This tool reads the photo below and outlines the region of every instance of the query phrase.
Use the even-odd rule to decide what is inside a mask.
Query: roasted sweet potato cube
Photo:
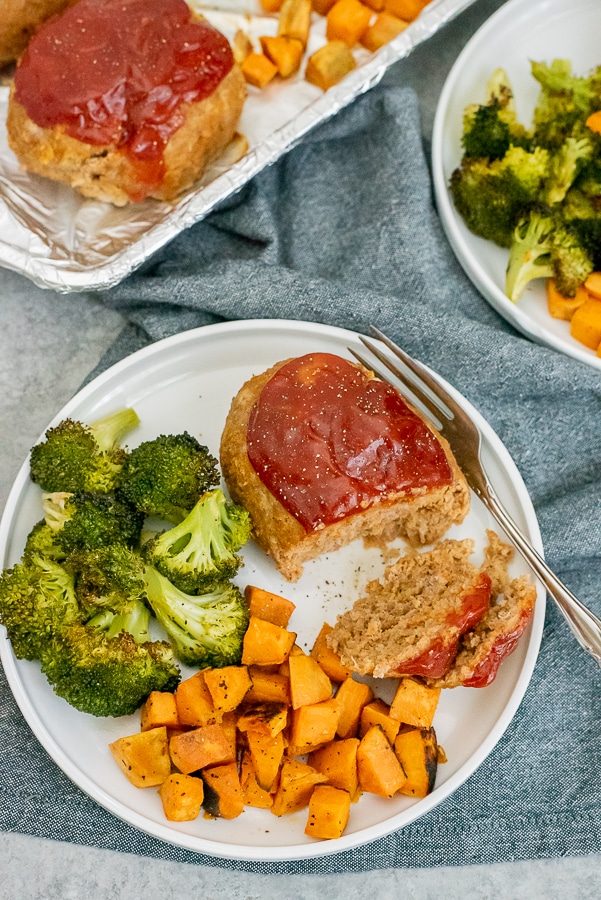
[[[251,616],[243,642],[242,665],[279,665],[287,660],[296,638],[296,633],[255,616]]]
[[[152,691],[141,708],[141,730],[146,731],[156,727],[165,726],[169,728],[176,728],[180,725],[179,721],[176,702],[174,694],[170,692]]]
[[[277,74],[277,68],[271,60],[266,57],[263,53],[252,52],[242,60],[240,67],[245,80],[249,84],[262,90]]]
[[[279,13],[277,36],[292,38],[301,42],[304,49],[307,45],[310,29],[312,6],[311,0],[284,0]]]
[[[381,12],[384,8],[384,0],[361,0],[365,5],[375,12]]]
[[[235,759],[237,755],[237,740],[238,736],[237,723],[238,715],[236,710],[224,714],[220,724],[228,740],[231,751],[231,759]]]
[[[400,733],[394,741],[394,751],[407,777],[405,782],[399,790],[403,794],[421,798],[426,796],[434,789],[438,763],[438,751],[436,735],[433,728],[417,728]]]
[[[267,791],[271,791],[275,782],[283,759],[285,747],[284,737],[282,731],[273,737],[260,732],[247,731],[248,747],[253,766],[259,786]]]
[[[439,701],[441,689],[431,687],[416,679],[407,677],[400,680],[390,707],[390,717],[402,723],[422,727],[430,727]]]
[[[361,38],[368,27],[373,11],[358,0],[338,0],[327,14],[326,29],[326,37],[328,41],[338,40],[342,41],[349,47],[354,46]]]
[[[204,794],[203,782],[200,778],[180,773],[172,773],[161,785],[158,790],[161,799],[165,816],[168,820],[180,822],[185,821],[192,821],[198,817],[202,805]]]
[[[337,0],[312,0],[313,10],[319,15],[325,17],[336,1]]]
[[[298,71],[304,52],[304,45],[297,39],[283,36],[260,36],[260,42],[263,53],[277,66],[278,74],[283,78],[288,78]],[[285,601],[284,598],[278,598],[293,607],[285,620],[276,622],[278,624],[287,625],[291,613],[295,607],[290,601]],[[272,617],[269,621],[275,621]]]
[[[341,837],[348,823],[350,815],[350,808],[351,798],[347,791],[326,784],[315,786],[310,798],[307,823],[305,829],[305,835],[320,839],[337,839]]]
[[[549,314],[554,318],[565,321],[570,321],[576,309],[584,303],[589,298],[589,293],[583,285],[578,288],[574,297],[565,297],[557,289],[554,279],[550,278],[546,282],[546,286],[547,306]]]
[[[109,748],[117,764],[133,785],[140,788],[158,786],[166,779],[171,772],[167,731],[166,727],[162,726],[120,738],[109,744]]]
[[[299,810],[306,807],[316,784],[325,782],[325,776],[315,770],[310,766],[295,759],[286,759],[283,763],[277,788],[275,793],[271,810],[276,816],[282,816]]]
[[[189,774],[209,766],[232,761],[232,750],[231,739],[221,724],[215,723],[190,730],[190,731],[171,737],[169,744],[169,752],[174,765],[182,773]]]
[[[601,272],[595,271],[590,274],[586,279],[584,283],[584,286],[587,292],[598,299],[601,299]]]
[[[406,780],[406,776],[400,763],[382,729],[379,725],[373,725],[361,740],[357,752],[357,760],[359,783],[363,791],[390,798],[401,789]]]
[[[316,86],[325,91],[339,82],[357,66],[350,48],[341,40],[331,40],[312,54],[308,59],[305,71],[305,79]]]
[[[388,12],[384,11],[379,13],[374,22],[369,26],[360,39],[360,43],[367,49],[372,52],[376,51],[387,44],[399,35],[408,27],[409,23],[395,16]]]
[[[399,730],[401,723],[390,716],[390,706],[377,697],[364,707],[361,713],[359,732],[361,738],[374,725],[379,724],[382,728],[388,740],[392,744]]]
[[[261,0],[260,4],[262,8],[265,12],[272,13],[278,12],[281,8],[283,0]]]
[[[213,701],[214,708],[222,713],[228,712],[237,708],[245,696],[251,685],[251,680],[247,666],[227,666],[217,669],[210,669],[205,672],[205,682]]]
[[[420,13],[430,0],[385,0],[385,9],[399,18],[411,23]]]
[[[179,722],[181,725],[202,726],[220,721],[221,714],[215,710],[212,697],[205,682],[205,671],[200,671],[180,683],[175,692],[175,697]]]
[[[259,666],[253,666],[248,668],[251,678],[251,686],[245,697],[245,704],[261,703],[268,701],[274,701],[290,704],[290,686],[289,677],[277,672],[271,672]]]
[[[318,703],[332,698],[332,683],[317,661],[312,656],[298,654],[290,657],[288,662],[290,677],[290,686],[291,704],[294,710],[301,706]]]
[[[290,733],[290,746],[288,751],[290,755],[296,756],[308,753],[334,739],[338,720],[338,710],[335,700],[329,700],[319,703],[303,706],[293,711]]]
[[[570,324],[570,333],[572,337],[590,349],[597,350],[601,344],[601,300],[591,295],[573,312]]]
[[[273,805],[273,797],[271,793],[261,788],[258,783],[254,768],[249,751],[245,751],[242,755],[240,770],[240,781],[244,804],[255,808],[268,809]]]
[[[278,626],[286,628],[296,605],[291,601],[277,594],[253,585],[248,585],[245,589],[244,593],[251,616],[255,616]],[[289,43],[288,39],[279,39],[275,37],[270,38],[262,37],[260,41],[264,52],[277,66],[277,61],[265,48],[282,47]]]
[[[207,768],[202,771],[202,778],[204,786],[204,794],[203,807],[209,816],[231,819],[235,818],[241,814],[244,808],[244,802],[237,764],[234,762],[226,764]]]
[[[331,648],[327,645],[327,635],[332,631],[332,627],[328,623],[324,623],[311,649],[310,654],[320,665],[332,682],[340,683],[352,674],[350,669],[342,664],[339,655]]]
[[[283,663],[279,665],[277,670],[279,674],[284,674],[288,679],[290,676],[289,660],[291,656],[300,655],[306,655],[305,651],[301,648],[298,644],[294,643],[291,648],[289,654],[287,658]]]
[[[326,776],[329,784],[348,792],[351,798],[355,798],[358,788],[357,751],[360,741],[356,738],[350,738],[345,740],[334,740],[322,747],[310,753],[308,759],[308,764]]]
[[[261,733],[273,737],[286,727],[288,719],[288,709],[286,703],[276,702],[265,702],[254,706],[242,712],[238,718],[237,724],[238,730],[242,733],[250,732]]]
[[[374,699],[374,693],[371,687],[363,682],[358,682],[349,676],[339,687],[335,698],[338,709],[339,719],[337,729],[338,736],[342,738],[356,737],[358,735],[361,712],[367,703]]]

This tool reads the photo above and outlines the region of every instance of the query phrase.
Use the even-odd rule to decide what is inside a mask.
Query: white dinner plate
[[[513,86],[518,118],[529,125],[540,87],[531,74],[530,61],[550,62],[555,58],[571,60],[575,74],[586,75],[601,63],[601,2],[595,0],[511,0],[488,19],[466,45],[450,72],[440,97],[434,124],[432,150],[433,179],[438,210],[447,237],[459,261],[475,285],[495,309],[521,332],[531,338],[597,368],[601,368],[601,358],[569,335],[569,323],[554,319],[548,314],[543,279],[532,282],[516,305],[507,298],[504,288],[508,252],[471,233],[456,210],[448,186],[451,174],[460,163],[462,155],[461,140],[463,111],[468,104],[484,102],[486,85],[495,68],[504,67]]]
[[[166,821],[157,790],[134,788],[117,767],[108,749],[109,741],[139,731],[139,716],[103,720],[78,712],[53,694],[36,663],[16,660],[4,634],[0,639],[0,655],[12,690],[26,720],[50,756],[80,788],[107,810],[146,833],[187,849],[224,858],[269,861],[309,858],[345,850],[395,831],[424,814],[459,787],[492,750],[513,717],[530,680],[542,634],[545,598],[540,589],[533,621],[514,654],[505,661],[495,682],[487,688],[444,690],[433,724],[449,761],[439,767],[435,790],[421,801],[400,796],[389,800],[366,794],[353,806],[349,825],[341,840],[319,842],[304,835],[306,810],[276,820],[271,812],[248,808],[236,820],[203,819],[181,824]],[[69,415],[89,422],[120,407],[134,406],[142,423],[130,437],[130,447],[160,434],[189,430],[217,455],[224,422],[231,400],[245,380],[283,359],[315,351],[333,352],[349,357],[348,347],[362,347],[356,333],[315,324],[280,320],[260,320],[219,324],[185,332],[156,343],[128,357],[95,379],[65,406],[50,425]],[[324,620],[331,622],[357,598],[366,580],[379,575],[384,565],[380,552],[358,543],[307,564],[302,579],[294,584],[284,582],[269,559],[253,544],[244,549],[245,564],[237,580],[241,586],[251,582],[288,597],[297,605],[290,623],[302,648],[310,648]],[[534,545],[542,551],[540,535],[533,507],[518,471],[498,437],[458,393],[456,397],[479,421],[485,436],[485,458],[493,485]],[[39,488],[30,481],[26,460],[12,488],[0,526],[0,559],[6,568],[21,557],[27,532],[41,517]],[[485,544],[484,530],[495,525],[475,497],[463,526],[450,529],[449,537],[473,536],[479,552]],[[375,690],[390,700],[394,682],[381,682]],[[517,575],[527,569],[516,559],[512,571]]]

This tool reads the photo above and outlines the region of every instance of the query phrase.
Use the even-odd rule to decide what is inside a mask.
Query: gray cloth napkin
[[[103,301],[124,314],[129,324],[98,370],[139,347],[182,330],[226,319],[283,318],[313,320],[365,332],[372,321],[457,387],[491,423],[519,467],[536,508],[549,563],[581,599],[601,615],[598,562],[600,553],[601,373],[522,337],[498,316],[470,284],[446,243],[433,205],[430,178],[421,143],[416,97],[410,90],[379,87],[309,135],[303,143],[208,218],[181,235],[126,282],[101,297]],[[39,746],[20,715],[5,682],[0,682],[0,828],[156,857],[248,871],[331,873],[402,867],[459,865],[601,852],[601,803],[597,783],[601,766],[599,669],[578,646],[550,602],[541,651],[528,691],[510,727],[489,757],[455,794],[412,825],[356,850],[309,861],[268,864],[215,860],[164,844],[129,827],[92,802],[59,771]]]

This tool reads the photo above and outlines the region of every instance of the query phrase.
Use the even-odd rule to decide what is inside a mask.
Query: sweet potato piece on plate
[[[286,628],[296,607],[292,601],[274,593],[253,585],[249,585],[245,588],[244,595],[248,605],[250,614],[278,626]],[[265,41],[266,45],[271,46],[278,38],[270,38],[268,43],[268,38],[261,38],[261,42]]]
[[[165,725],[120,738],[109,744],[109,748],[117,764],[133,785],[140,788],[158,786],[170,775],[171,769],[167,731]]]
[[[269,809],[273,804],[273,795],[259,786],[256,775],[249,751],[245,751],[242,756],[240,771],[240,781],[243,797],[244,804],[253,807],[263,809]]]
[[[361,740],[357,752],[357,759],[359,783],[362,790],[370,793],[389,798],[399,791],[407,779],[402,767],[382,729],[379,725],[374,725]]]
[[[213,700],[205,681],[204,671],[200,671],[180,683],[175,692],[175,697],[179,721],[180,725],[201,726],[220,721],[221,714],[215,710]]]
[[[341,837],[349,821],[351,798],[347,791],[326,784],[315,787],[309,801],[309,810],[305,833],[309,836],[321,839],[337,839]]]
[[[255,616],[251,616],[243,642],[242,665],[280,665],[287,660],[296,638],[296,634],[282,627]]]
[[[203,802],[204,794],[203,782],[200,778],[179,773],[173,773],[158,787],[165,815],[168,820],[177,822],[192,821],[198,817]]]
[[[170,692],[156,691],[152,691],[143,705],[141,711],[141,730],[146,731],[156,727],[165,726],[169,728],[176,728],[180,725],[179,721],[176,702],[174,694]]]
[[[326,776],[329,784],[348,792],[352,800],[356,797],[359,785],[358,781],[357,760],[357,751],[360,741],[356,737],[343,740],[334,740],[309,754],[308,764]]]
[[[220,724],[215,723],[204,726],[173,736],[169,742],[169,751],[173,763],[179,771],[185,774],[189,774],[209,766],[232,761],[232,749],[231,740],[227,732]]]
[[[233,762],[227,764],[207,768],[202,771],[202,778],[204,785],[204,794],[203,807],[210,816],[231,819],[235,818],[241,814],[244,808],[244,800],[238,770],[237,763]]]
[[[303,706],[293,711],[290,733],[290,741],[289,754],[299,756],[312,751],[335,738],[338,720],[338,710],[335,699]]]
[[[303,809],[307,804],[316,784],[326,782],[326,777],[308,765],[297,760],[287,759],[283,763],[277,789],[274,795],[274,801],[271,810],[276,816],[282,816]]]
[[[290,677],[290,684],[291,704],[293,709],[327,700],[332,697],[332,683],[318,662],[311,656],[303,654],[297,654],[289,658],[288,662]]]
[[[332,649],[328,645],[326,639],[332,628],[328,623],[324,623],[311,649],[310,654],[319,664],[331,681],[337,683],[341,683],[352,674],[351,670],[341,663],[339,655]]]
[[[227,666],[219,669],[213,669],[205,671],[205,682],[213,701],[214,708],[222,713],[229,712],[237,708],[245,696],[251,685],[251,680],[247,666]]]
[[[397,687],[390,709],[390,717],[402,723],[422,727],[430,727],[439,701],[441,689],[428,686],[418,679],[407,677],[401,679]]]
[[[238,717],[237,726],[241,733],[249,732],[262,733],[268,736],[274,737],[286,727],[288,719],[288,708],[286,704],[278,702],[267,702],[256,705],[245,711]]]
[[[394,751],[401,764],[407,779],[400,789],[400,793],[421,798],[426,796],[433,790],[436,777],[438,761],[438,749],[436,735],[433,728],[420,728],[402,732],[394,741]]]
[[[374,698],[374,692],[369,685],[349,677],[340,685],[335,698],[338,709],[339,717],[337,732],[338,736],[342,738],[356,737],[358,733],[361,713],[364,706]]]

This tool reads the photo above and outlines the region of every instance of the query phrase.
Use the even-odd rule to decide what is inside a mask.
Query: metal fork
[[[403,364],[402,368],[370,340],[360,335],[361,341],[388,371],[417,398],[434,419],[437,430],[446,438],[469,485],[502,528],[556,603],[580,645],[601,665],[601,621],[576,598],[552,571],[509,514],[497,495],[484,470],[481,457],[482,436],[479,427],[431,373],[420,363],[411,357],[375,326],[370,326],[371,333],[391,351]],[[391,377],[377,368],[353,349],[349,348],[357,360],[384,380],[392,381]]]

